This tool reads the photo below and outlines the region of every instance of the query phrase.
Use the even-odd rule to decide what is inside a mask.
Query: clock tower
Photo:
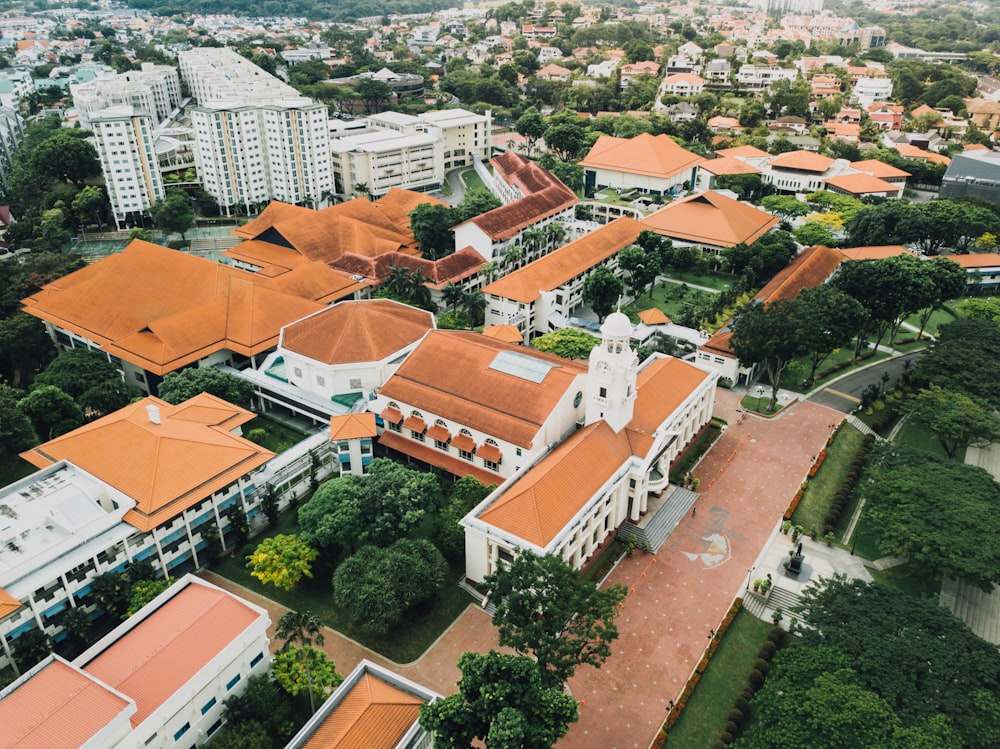
[[[614,312],[607,317],[601,328],[601,343],[593,348],[589,356],[588,393],[585,424],[590,424],[604,419],[617,433],[632,420],[636,391],[638,357],[629,345],[632,326],[627,316],[620,312]]]

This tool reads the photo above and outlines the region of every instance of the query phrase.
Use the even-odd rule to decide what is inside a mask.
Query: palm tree
[[[523,247],[517,245],[513,245],[504,252],[503,258],[505,266],[514,266],[518,265],[525,255]]]
[[[545,240],[545,234],[538,226],[533,226],[523,232],[522,238],[524,245],[528,248],[530,252],[538,252]]]
[[[550,243],[552,249],[559,247],[567,234],[567,228],[560,222],[552,222],[545,227],[545,234]]]
[[[321,631],[323,624],[317,616],[308,611],[302,612],[289,611],[282,615],[277,624],[275,633],[276,637],[285,641],[280,650],[285,653],[292,645],[300,644],[302,649],[311,648],[314,643],[318,646],[323,646],[325,638]],[[310,698],[311,713],[315,713],[315,709],[309,660],[308,656],[302,660],[305,666]]]
[[[483,324],[486,305],[486,299],[480,290],[473,290],[465,293],[463,300],[463,305],[470,319],[471,326],[474,327]]]
[[[410,289],[410,274],[409,269],[399,266],[390,265],[388,275],[384,283],[385,287],[389,293],[396,297],[405,299],[408,298]]]
[[[493,260],[483,264],[480,272],[486,275],[489,282],[492,282],[499,271],[501,266],[498,260]]]
[[[429,280],[423,275],[423,270],[418,268],[409,274],[409,286],[407,297],[412,304],[421,308],[431,310],[435,307],[430,289],[426,284]]]
[[[464,290],[459,286],[450,281],[442,290],[442,299],[453,314],[456,310],[458,305],[463,301],[464,295]]]
[[[367,182],[359,182],[354,185],[354,191],[360,195],[362,195],[370,199],[371,190]]]

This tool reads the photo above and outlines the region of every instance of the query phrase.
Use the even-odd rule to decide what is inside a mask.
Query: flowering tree
[[[280,534],[264,540],[250,556],[247,565],[251,570],[251,575],[264,583],[269,583],[285,590],[290,590],[304,577],[312,577],[311,564],[319,554],[297,536],[292,534]]]

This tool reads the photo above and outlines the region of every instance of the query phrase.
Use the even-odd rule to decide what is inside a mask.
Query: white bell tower
[[[632,326],[627,316],[620,312],[614,312],[607,317],[601,328],[602,342],[592,350],[589,357],[588,394],[585,424],[590,424],[604,419],[617,433],[632,420],[636,391],[638,357],[629,345]]]

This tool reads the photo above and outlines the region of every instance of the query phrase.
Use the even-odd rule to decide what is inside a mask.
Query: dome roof
[[[619,312],[612,312],[605,320],[601,328],[602,336],[616,338],[626,338],[630,336],[632,332],[632,326],[626,314]]]

